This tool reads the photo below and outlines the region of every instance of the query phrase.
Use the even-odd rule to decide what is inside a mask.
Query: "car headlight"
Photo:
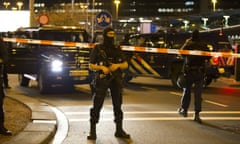
[[[62,61],[58,60],[53,60],[51,64],[51,70],[54,72],[61,72],[62,71],[63,63]]]

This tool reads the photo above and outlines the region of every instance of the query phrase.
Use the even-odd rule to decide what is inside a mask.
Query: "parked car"
[[[9,60],[7,64],[7,69],[8,73],[17,74],[19,75],[19,82],[21,86],[28,86],[30,80],[37,80],[38,86],[40,93],[47,93],[52,92],[53,88],[61,86],[67,89],[73,88],[73,84],[89,83],[90,79],[89,71],[88,66],[89,48],[75,45],[71,46],[71,44],[76,43],[88,43],[89,36],[86,30],[80,28],[74,27],[46,26],[39,27],[32,27],[20,28],[14,32],[8,33],[8,38],[25,39],[25,40],[13,42],[6,42],[8,46],[9,54]]]
[[[151,52],[158,48],[171,49],[179,49],[183,44],[187,38],[191,37],[191,33],[187,33],[167,32],[162,31],[155,33],[133,34],[126,35],[124,40],[120,43],[121,45],[139,47],[144,47],[153,50],[149,52],[144,52],[132,50],[126,51],[125,52],[129,60],[130,65],[128,70],[125,74],[125,81],[128,82],[133,78],[139,76],[147,76],[165,79],[170,79],[174,87],[177,87],[177,79],[182,70],[183,64],[183,58],[181,55],[177,54]],[[206,43],[210,51],[216,51],[216,49],[219,49],[220,43],[223,47],[222,39],[228,43],[224,43],[224,47],[231,47],[231,46],[227,38],[219,38],[218,32],[201,32],[200,35],[201,39]],[[213,80],[219,78],[220,74],[219,67],[211,62],[206,63],[207,71],[205,76],[205,80],[204,87],[208,86]]]

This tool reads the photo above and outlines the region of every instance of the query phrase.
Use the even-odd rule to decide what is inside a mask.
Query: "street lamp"
[[[212,0],[213,6],[213,12],[215,12],[216,8],[216,6],[217,0]]]
[[[17,2],[18,9],[21,10],[23,5],[23,2]]]
[[[206,28],[207,28],[207,24],[208,18],[203,17],[202,19],[203,21],[203,27]]]
[[[118,20],[118,12],[119,8],[120,0],[114,0],[114,2],[116,6],[116,20]]]
[[[186,31],[188,27],[188,24],[191,23],[187,20],[185,20],[183,21],[185,30]]]
[[[91,34],[92,38],[91,36],[91,42],[93,42],[94,36],[94,24],[95,16],[94,18],[95,6],[95,0],[92,0],[92,18],[91,27],[92,25],[91,30]]]
[[[33,26],[34,24],[35,19],[34,18],[34,6],[35,0],[29,0],[29,4],[30,16],[30,26]]]
[[[230,17],[231,16],[226,15],[222,16],[224,17],[224,21],[225,23],[224,24],[226,28],[228,25],[228,21]]]
[[[81,10],[82,9],[86,16],[86,20],[85,25],[86,30],[88,30],[88,3],[85,4],[81,3],[80,6]]]
[[[5,6],[6,10],[10,4],[10,2],[4,2],[3,5]]]

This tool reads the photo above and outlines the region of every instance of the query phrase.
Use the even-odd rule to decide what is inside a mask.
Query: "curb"
[[[56,132],[57,128],[57,118],[51,107],[51,106],[48,105],[32,98],[26,97],[19,95],[16,97],[9,96],[5,96],[9,98],[17,101],[29,107],[32,113],[31,120],[24,129],[24,130],[19,133],[9,141],[8,141],[3,144],[45,144],[51,141],[53,138]]]

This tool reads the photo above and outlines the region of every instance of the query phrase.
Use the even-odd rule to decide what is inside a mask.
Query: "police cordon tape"
[[[164,53],[171,54],[190,55],[211,56],[227,57],[231,57],[240,58],[240,54],[231,52],[211,52],[194,50],[183,50],[177,49],[159,48],[147,47],[129,46],[121,45],[120,48],[124,51],[146,52],[153,53]],[[95,46],[95,43],[88,43],[72,42],[58,41],[44,40],[30,39],[12,38],[8,38],[4,37],[3,40],[3,41],[7,42],[18,43],[25,43],[32,44],[49,45],[60,46],[71,47],[90,48],[92,48]]]
[[[73,47],[88,48],[93,48],[95,44],[87,43],[72,42],[58,41],[45,40],[29,39],[13,38],[3,38],[3,41],[7,42],[18,43],[24,43],[33,44],[48,45],[60,46]]]
[[[212,56],[229,57],[233,57],[240,58],[240,54],[231,52],[211,52],[195,50],[186,50],[174,49],[160,48],[144,47],[127,46],[121,46],[121,49],[124,51],[134,51],[143,52],[160,53],[174,54],[189,55],[193,55],[208,56]]]

